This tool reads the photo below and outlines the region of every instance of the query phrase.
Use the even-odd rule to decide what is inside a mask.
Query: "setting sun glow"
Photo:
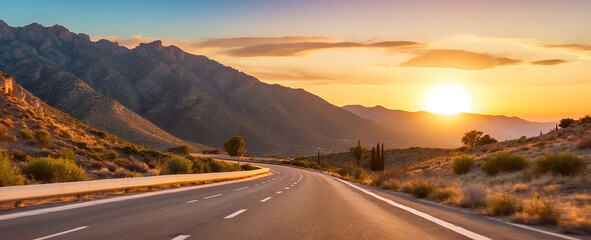
[[[426,110],[432,113],[450,115],[469,111],[469,102],[468,98],[466,94],[462,89],[457,86],[449,85],[441,85],[434,88],[430,93],[427,100],[426,106]]]

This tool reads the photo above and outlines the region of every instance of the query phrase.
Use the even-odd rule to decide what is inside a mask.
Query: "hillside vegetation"
[[[405,192],[419,198],[424,198],[441,203],[474,209],[479,214],[508,216],[512,221],[529,224],[543,224],[558,225],[565,231],[591,233],[591,117],[586,117],[545,134],[530,138],[526,137],[471,147],[462,147],[454,149],[441,149],[415,148],[386,150],[386,171],[371,172],[368,164],[369,158],[366,153],[362,161],[361,168],[356,167],[354,155],[350,152],[320,156],[321,168],[312,167],[311,161],[317,161],[318,156],[303,157],[283,162],[323,170],[335,175],[361,183],[378,186],[395,191]]]
[[[164,174],[194,173],[241,170],[237,165],[201,158],[187,156],[188,147],[175,147],[170,150],[176,152],[183,150],[184,155],[178,155],[132,144],[107,133],[90,127],[56,109],[49,106],[25,90],[8,75],[0,72],[0,85],[2,89],[0,96],[0,186],[40,183],[48,183],[97,179],[145,176]],[[185,167],[178,167],[177,162],[183,162]]]

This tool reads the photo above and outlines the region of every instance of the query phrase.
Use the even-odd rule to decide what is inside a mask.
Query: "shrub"
[[[498,174],[502,172],[511,172],[523,170],[527,167],[528,161],[526,157],[522,156],[514,155],[504,152],[499,152],[481,164],[481,170],[490,176]]]
[[[46,157],[44,158],[40,158],[31,162],[27,164],[23,167],[23,172],[34,180],[39,181],[46,183],[53,183],[64,182],[81,181],[86,180],[85,171],[73,161],[71,160],[60,158],[57,159],[53,158]]]
[[[131,161],[125,165],[125,168],[133,172],[145,173],[150,169],[146,163],[142,162],[135,161]]]
[[[33,139],[34,137],[32,131],[29,129],[22,129],[21,128],[20,133],[22,136],[23,137],[27,139]]]
[[[559,127],[563,128],[567,128],[571,126],[575,121],[574,119],[570,118],[564,118],[566,119],[561,119],[559,125]]]
[[[74,143],[78,148],[83,149],[88,149],[88,145],[87,142],[86,142],[83,140],[77,140],[79,141],[74,141]]]
[[[152,148],[147,148],[149,149],[144,149],[139,152],[142,156],[147,156],[156,157],[163,156],[161,157],[167,156],[161,152],[157,150]]]
[[[304,167],[308,167],[308,163],[309,165],[307,158],[305,159],[299,159],[295,158],[298,160],[294,160],[291,164],[295,166]]]
[[[579,139],[576,144],[576,146],[577,148],[582,150],[583,149],[591,149],[591,137],[584,137],[586,138]]]
[[[136,145],[127,145],[123,147],[123,151],[127,154],[129,155],[133,154],[137,154],[141,151],[140,150]]]
[[[168,159],[163,163],[161,171],[161,174],[187,174],[192,172],[192,161],[189,160],[185,158],[177,156],[173,156]]]
[[[103,154],[103,159],[110,160],[110,161],[114,161],[119,158],[119,154],[116,152],[112,150],[108,151]]]
[[[208,165],[211,172],[222,172],[237,171],[241,171],[241,167],[238,164],[234,163],[231,164],[223,161],[219,161],[211,159],[208,159]]]
[[[591,123],[591,115],[586,115],[578,120],[580,121],[580,122],[584,124]]]
[[[516,202],[517,202],[515,197],[509,194],[505,193],[501,193],[494,195],[491,199],[488,206],[490,213],[494,215],[509,215],[515,212],[516,208]]]
[[[354,175],[354,178],[359,181],[362,181],[366,179],[367,175],[367,173],[364,169],[360,168],[356,168]]]
[[[93,129],[89,131],[91,132],[91,133],[103,139],[106,139],[108,136],[109,135],[105,132],[99,130]]]
[[[56,158],[61,158],[71,160],[76,160],[76,156],[73,150],[68,148],[63,147],[57,151]]]
[[[11,166],[9,154],[4,150],[0,148],[0,187],[18,185],[22,185],[24,182],[24,178],[21,173],[20,168],[16,166]]]
[[[313,169],[320,170],[321,170],[321,166],[317,163],[315,162],[311,162],[313,163],[310,163],[308,167]]]
[[[524,223],[531,224],[557,224],[559,217],[559,213],[556,209],[553,203],[547,200],[543,200],[538,198],[535,198],[531,200],[524,201],[522,214],[521,212],[516,220]]]
[[[328,169],[330,168],[330,164],[329,163],[325,161],[321,161],[320,163],[320,167],[323,169]]]
[[[55,145],[51,138],[50,134],[46,131],[45,130],[41,130],[35,134],[35,138],[37,139],[41,146],[47,148],[51,148],[55,147]]]
[[[435,191],[436,191],[436,186],[428,181],[422,180],[415,180],[410,183],[410,190],[409,190],[412,195],[418,198],[425,198],[431,194]]]
[[[247,171],[251,170],[255,170],[258,169],[254,166],[250,164],[243,164],[245,165],[241,165],[241,169]]]
[[[479,146],[495,143],[496,143],[499,141],[487,134],[483,136],[478,140],[478,145],[481,145]]]
[[[182,146],[178,146],[169,148],[168,151],[171,152],[181,154],[188,155],[190,154],[190,150],[188,146],[184,145]]]
[[[547,153],[536,161],[535,170],[536,173],[541,174],[549,172],[555,175],[571,176],[579,174],[584,172],[586,168],[587,163],[583,160],[576,156],[570,153]]]
[[[345,177],[349,176],[353,176],[355,172],[355,168],[351,162],[350,161],[346,161],[343,166],[343,167],[337,170],[337,173],[342,176]]]
[[[472,156],[462,155],[453,159],[452,163],[451,164],[452,169],[455,174],[464,174],[468,173],[474,164],[475,160],[476,159]]]
[[[460,206],[465,207],[475,208],[483,206],[486,204],[486,187],[482,186],[484,185],[469,185],[462,188],[463,197],[461,201],[460,202]]]

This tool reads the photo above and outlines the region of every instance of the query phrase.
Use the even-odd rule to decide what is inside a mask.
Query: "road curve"
[[[359,185],[346,183],[326,175],[311,171],[283,166],[258,164],[272,169],[272,173],[254,178],[164,191],[139,194],[132,198],[116,197],[101,204],[79,207],[74,203],[65,204],[69,210],[57,211],[43,211],[57,206],[46,206],[39,209],[29,209],[8,211],[0,214],[0,239],[173,239],[177,240],[190,239],[564,239],[569,237],[564,235],[551,235],[514,226],[485,217],[462,212],[452,208],[424,202],[399,194]],[[22,216],[29,211],[48,212],[30,216]],[[570,236],[571,239],[589,239],[588,237]]]

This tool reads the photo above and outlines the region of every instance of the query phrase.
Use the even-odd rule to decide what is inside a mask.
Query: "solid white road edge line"
[[[33,239],[36,240],[42,240],[47,239],[58,236],[62,235],[76,231],[84,229],[90,227],[88,226],[83,226],[81,227],[80,227],[65,231],[54,234],[39,238]]]
[[[225,217],[225,219],[230,219],[248,210],[246,209],[243,209],[239,210]]]
[[[233,190],[234,191],[238,191],[243,190],[249,188],[249,186],[244,187],[240,188]]]
[[[215,194],[217,195],[213,195],[205,197],[202,199],[207,199],[217,197],[223,195],[221,194]]]
[[[211,187],[242,182],[249,181],[264,177],[266,175],[261,175],[248,178],[241,179],[201,185],[190,187],[185,187],[159,191],[143,193],[132,195],[108,198],[99,200],[88,201],[88,202],[70,204],[62,206],[45,208],[41,209],[33,210],[10,214],[0,215],[0,221],[19,218],[29,216],[44,214],[54,212],[69,210],[103,204],[116,202],[147,197],[167,194],[187,191]]]
[[[197,200],[190,200],[185,203],[193,203],[199,201]]]
[[[260,202],[265,202],[271,199],[273,197],[268,197],[266,198],[261,200]]]
[[[332,177],[333,178],[346,184],[354,188],[375,198],[385,202],[393,206],[401,209],[423,218],[436,224],[455,232],[474,240],[491,240],[490,238],[480,235],[439,219],[434,217],[430,215],[417,210],[398,203],[386,198],[380,196],[374,193],[359,187],[340,179]]]
[[[503,221],[498,219],[490,218],[489,219],[504,223],[517,227],[518,227],[545,234],[570,240],[580,240],[582,239],[572,237],[557,233],[550,232],[539,229],[532,227],[527,226],[525,225],[508,222]]]
[[[188,238],[192,235],[180,235],[176,237],[170,240],[183,240]]]

